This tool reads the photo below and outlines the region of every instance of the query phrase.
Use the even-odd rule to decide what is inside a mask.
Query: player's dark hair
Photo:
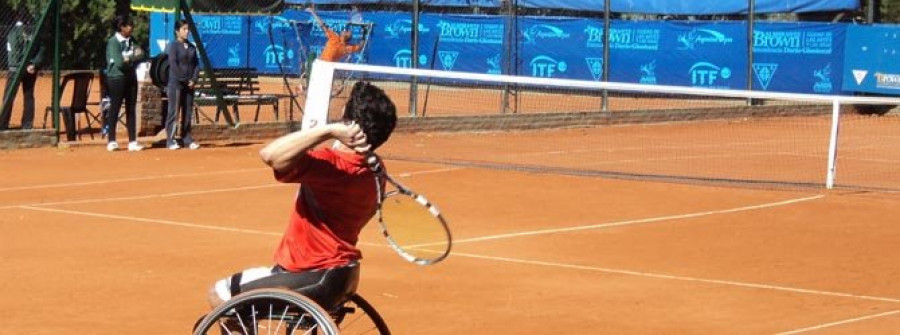
[[[351,90],[349,99],[345,106],[343,118],[344,121],[354,121],[358,124],[365,134],[367,138],[367,142],[371,145],[371,150],[374,150],[387,141],[396,125],[397,118],[395,105],[383,90],[367,82],[356,82]]]
[[[130,16],[124,15],[119,15],[114,18],[114,28],[116,32],[121,32],[123,26],[133,26],[133,22]]]
[[[189,25],[189,21],[183,19],[175,21],[174,30],[176,32],[182,28],[183,27]]]

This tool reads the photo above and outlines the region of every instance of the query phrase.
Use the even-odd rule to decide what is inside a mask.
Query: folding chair
[[[72,85],[72,99],[70,105],[60,107],[60,112],[63,118],[67,135],[67,140],[74,141],[77,134],[80,139],[80,122],[77,118],[77,114],[84,114],[87,121],[87,129],[89,130],[93,128],[92,120],[100,125],[104,124],[100,118],[100,113],[93,113],[87,109],[88,101],[94,76],[93,72],[89,71],[80,71],[66,74],[63,78],[60,88],[60,92],[64,92],[71,81]],[[47,118],[52,111],[52,107],[48,107],[45,112],[42,126],[46,127]],[[89,133],[93,140],[93,132]]]

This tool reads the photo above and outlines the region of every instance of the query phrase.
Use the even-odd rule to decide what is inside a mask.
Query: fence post
[[[411,47],[411,67],[414,69],[418,68],[418,60],[419,54],[418,49],[419,35],[418,31],[420,14],[420,5],[419,7],[420,0],[414,0],[413,3],[412,16]],[[409,103],[409,112],[410,116],[416,116],[417,110],[418,78],[412,75],[410,84]]]

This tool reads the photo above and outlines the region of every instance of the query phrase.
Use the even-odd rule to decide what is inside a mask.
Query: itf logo
[[[279,45],[273,45],[268,47],[264,51],[265,63],[266,67],[278,67],[280,63],[285,65],[289,64],[293,64],[294,54],[293,50],[289,49],[286,53],[284,47]]]
[[[394,39],[402,37],[406,37],[411,34],[412,28],[412,20],[395,20],[394,22],[386,26],[384,30],[388,33],[388,39]],[[430,29],[421,24],[418,25],[418,30],[420,34],[425,34],[430,32]]]
[[[694,50],[697,44],[702,45],[710,43],[715,43],[724,45],[732,43],[733,39],[718,31],[707,29],[693,29],[689,32],[678,36],[678,41],[682,44],[679,48],[679,50]]]
[[[393,59],[396,67],[403,68],[412,68],[413,64],[412,54],[411,50],[407,49],[401,49],[394,54]],[[428,58],[424,55],[419,55],[419,64],[427,64]]]
[[[532,76],[535,77],[552,78],[555,73],[562,72],[566,72],[567,68],[567,63],[563,61],[558,61],[546,55],[541,55],[532,59],[530,63],[532,70]]]
[[[412,63],[412,54],[411,50],[407,49],[401,49],[394,54],[393,59],[396,67],[403,68],[411,68],[413,64]]]
[[[642,74],[640,80],[640,84],[657,84],[657,79],[655,75],[656,64],[656,60],[654,60],[649,63],[639,66]]]
[[[732,74],[730,69],[727,67],[720,67],[708,62],[697,62],[689,70],[692,86],[712,87],[716,86],[716,82],[719,78],[726,79],[730,78]]]
[[[530,27],[523,32],[526,44],[536,44],[539,39],[568,39],[571,35],[560,28],[555,26],[543,24],[539,24]]]
[[[780,64],[774,63],[754,63],[752,67],[758,81],[763,89],[764,90],[768,90],[768,87],[772,80],[777,69]]]
[[[813,87],[814,92],[821,93],[831,93],[833,89],[833,85],[831,81],[831,63],[829,63],[823,68],[818,70],[814,70],[813,74],[816,79],[816,82]]]
[[[456,51],[439,51],[439,58],[443,67],[447,71],[451,71],[454,67],[460,53]]]
[[[589,69],[595,81],[599,81],[603,74],[603,58],[585,58]]]

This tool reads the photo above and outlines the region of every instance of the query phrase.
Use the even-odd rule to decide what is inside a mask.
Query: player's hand
[[[309,7],[305,8],[305,11],[311,13],[313,13],[315,10],[315,6],[314,4],[310,4]]]
[[[26,71],[30,74],[34,74],[36,71],[36,69],[34,65],[33,64],[29,64],[26,68]]]
[[[135,59],[139,59],[143,56],[144,52],[142,48],[136,46],[133,51],[133,58]]]
[[[332,130],[331,132],[333,137],[349,148],[357,152],[362,153],[367,151],[371,148],[367,141],[365,134],[359,126],[353,122],[348,123],[337,123],[332,125]]]

